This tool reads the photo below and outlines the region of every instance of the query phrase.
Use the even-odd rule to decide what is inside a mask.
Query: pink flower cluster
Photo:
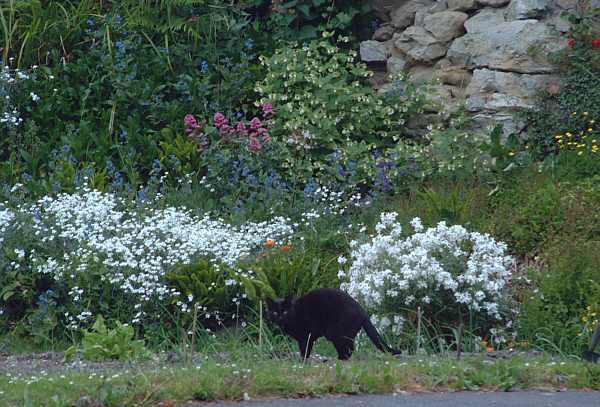
[[[193,115],[189,114],[187,114],[184,118],[184,124],[186,128],[186,133],[190,134],[198,131],[203,129],[204,123],[200,124]]]
[[[240,120],[234,127],[223,113],[217,112],[213,118],[215,126],[219,132],[219,134],[224,141],[229,141],[235,138],[248,140],[248,150],[254,152],[260,151],[265,143],[271,141],[267,126],[268,120],[275,115],[275,110],[271,104],[264,104],[262,107],[264,121],[255,116],[248,124]],[[185,130],[191,136],[196,134],[204,128],[204,123],[199,123],[193,115],[189,114],[184,117]]]

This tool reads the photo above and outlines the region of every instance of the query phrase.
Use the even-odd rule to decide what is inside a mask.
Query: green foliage
[[[191,264],[178,266],[168,272],[165,277],[166,281],[170,287],[178,291],[181,296],[180,300],[186,303],[191,302],[200,312],[200,318],[205,319],[204,324],[211,328],[219,327],[223,320],[223,316],[228,316],[237,313],[236,305],[242,299],[239,277],[234,271],[224,265],[218,265],[206,259],[201,258]],[[196,314],[179,313],[175,319],[184,325],[190,323]]]
[[[598,13],[591,9],[591,2],[587,0],[581,2],[578,12],[564,15],[571,24],[570,40],[571,44],[556,56],[556,61],[562,77],[562,84],[558,88],[542,93],[539,101],[538,108],[527,113],[529,142],[532,150],[542,157],[558,151],[556,135],[582,128],[586,126],[582,121],[582,113],[586,112],[592,118],[600,118],[600,52],[598,47],[592,45],[592,41],[600,36]]]
[[[65,61],[71,57],[70,52],[77,43],[83,40],[82,35],[87,19],[100,11],[100,4],[93,0],[52,0],[48,1],[36,0],[5,0],[0,5],[0,25],[3,34],[2,43],[2,60],[6,62],[11,58],[16,58],[15,67],[25,67],[36,64],[58,63],[61,59]]]
[[[510,182],[506,181],[500,184],[499,191],[492,197],[492,203],[495,207],[493,215],[486,223],[493,234],[507,243],[514,252],[522,256],[532,256],[544,251],[547,245],[553,245],[557,240],[578,238],[593,240],[600,236],[597,224],[598,218],[595,208],[600,204],[600,196],[597,184],[598,177],[569,182],[565,181],[559,183],[547,175],[541,174],[533,177],[525,173]]]
[[[337,277],[337,264],[334,258],[328,259],[324,256],[317,256],[315,252],[302,246],[298,247],[283,245],[274,248],[264,253],[260,260],[247,266],[256,273],[255,280],[259,281],[262,285],[263,296],[283,298],[289,295],[302,295],[313,289],[321,287],[335,287],[339,285]]]
[[[348,32],[361,32],[361,24],[364,28],[371,6],[366,2],[358,2],[347,0],[338,1],[324,0],[275,0],[272,7],[273,11],[270,16],[271,24],[276,27],[276,35],[282,39],[301,40],[308,40],[317,38],[320,33],[324,31]]]
[[[491,221],[494,234],[507,243],[511,250],[520,255],[531,255],[539,251],[544,243],[553,238],[560,231],[565,220],[565,206],[562,199],[565,190],[551,181],[542,179],[542,183],[530,182],[535,186],[535,190],[528,190],[519,186],[505,186],[495,197],[498,207],[494,217]]]
[[[90,17],[84,41],[70,51],[70,63],[40,67],[29,72],[30,78],[11,89],[12,103],[26,123],[9,137],[0,139],[0,179],[16,181],[30,180],[38,184],[35,188],[48,191],[72,188],[74,180],[84,175],[97,177],[98,184],[116,189],[129,187],[135,189],[162,169],[169,169],[175,176],[198,171],[198,156],[183,134],[182,118],[189,112],[208,114],[219,110],[236,111],[247,106],[253,92],[253,84],[261,70],[251,63],[256,58],[250,36],[252,30],[245,25],[227,24],[212,29],[201,45],[189,47],[186,36],[174,36],[178,41],[157,44],[145,30],[131,31],[126,20],[115,14]],[[40,97],[37,102],[32,101],[31,93]]]
[[[132,326],[116,321],[115,328],[110,329],[106,326],[102,316],[98,316],[91,330],[84,331],[81,348],[72,347],[67,350],[64,358],[69,359],[78,352],[81,352],[84,359],[94,361],[104,361],[114,359],[124,361],[131,361],[148,357],[149,354],[144,345],[144,340],[134,340],[135,334]]]
[[[256,90],[261,97],[260,104],[272,103],[278,113],[273,120],[272,134],[275,140],[286,145],[288,150],[285,156],[280,157],[285,168],[289,168],[297,179],[305,181],[313,177],[325,184],[336,182],[355,184],[372,181],[376,174],[376,151],[383,152],[396,144],[403,135],[404,124],[409,115],[419,111],[422,99],[411,86],[398,82],[402,95],[391,91],[383,97],[378,96],[364,80],[373,74],[362,64],[355,61],[356,51],[346,52],[331,43],[331,33],[323,33],[324,39],[280,49],[272,57],[261,59],[267,71],[264,81],[257,84]],[[342,44],[348,38],[340,37],[338,41]]]
[[[583,239],[574,239],[570,241],[564,240],[558,242],[544,254],[547,264],[539,270],[532,270],[531,275],[535,289],[525,293],[518,329],[521,336],[543,348],[552,351],[560,351],[578,354],[589,345],[587,335],[582,335],[586,328],[581,319],[588,305],[597,304],[600,285],[600,278],[597,271],[600,266],[599,246],[597,241],[587,241]]]

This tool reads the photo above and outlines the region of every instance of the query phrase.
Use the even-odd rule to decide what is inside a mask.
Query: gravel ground
[[[56,352],[47,352],[43,353],[35,353],[17,354],[13,355],[4,353],[0,353],[0,376],[8,376],[12,378],[18,378],[31,376],[48,375],[79,372],[84,373],[92,373],[109,372],[113,373],[146,370],[150,370],[162,368],[166,365],[172,365],[180,361],[179,357],[175,354],[159,354],[146,361],[129,362],[113,361],[96,362],[78,359],[76,358],[70,361],[64,361],[64,353]]]

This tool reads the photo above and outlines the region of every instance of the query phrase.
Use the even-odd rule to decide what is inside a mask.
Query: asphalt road
[[[206,403],[186,404],[185,407],[342,407],[478,407],[600,407],[600,392],[579,392],[575,391],[555,392],[532,392],[507,392],[503,393],[479,392],[466,392],[400,395],[355,396],[313,399],[278,400],[217,403]]]

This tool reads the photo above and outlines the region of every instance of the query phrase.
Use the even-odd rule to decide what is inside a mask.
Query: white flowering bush
[[[408,313],[414,313],[419,306],[425,318],[441,324],[454,324],[468,315],[473,319],[500,321],[504,318],[503,307],[507,299],[507,291],[511,273],[512,258],[506,254],[507,246],[486,234],[470,232],[460,225],[448,226],[444,221],[433,227],[425,229],[417,217],[411,223],[415,233],[403,236],[401,225],[396,221],[397,213],[383,213],[377,226],[375,235],[364,243],[352,242],[350,262],[343,257],[338,260],[343,266],[339,276],[343,281],[342,288],[365,305],[382,327],[400,328]]]
[[[199,291],[206,297],[223,293],[222,287],[232,287],[227,293],[230,302],[239,301],[243,294],[237,273],[249,274],[237,267],[238,261],[254,254],[270,238],[284,243],[292,234],[293,228],[287,219],[276,217],[269,221],[233,226],[207,215],[199,217],[182,208],[136,208],[114,195],[85,188],[73,194],[61,194],[55,197],[46,196],[34,204],[17,208],[13,212],[0,210],[0,239],[5,239],[6,255],[0,254],[0,284],[4,289],[0,304],[6,318],[14,317],[20,306],[30,307],[32,302],[45,311],[61,313],[56,317],[71,329],[85,326],[99,314],[125,322],[137,324],[168,319],[175,313],[190,313],[196,306],[204,317],[214,317],[219,310],[209,309],[210,298],[197,298]],[[198,291],[182,283],[181,273],[207,279],[198,281],[206,289]],[[5,288],[19,280],[19,286],[10,292]],[[202,270],[193,269],[200,263]],[[24,288],[30,296],[24,297]]]

